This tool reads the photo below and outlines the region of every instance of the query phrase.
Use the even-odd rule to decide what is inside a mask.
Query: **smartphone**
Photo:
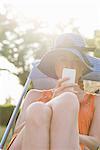
[[[70,79],[65,82],[69,83],[73,83],[74,85],[76,76],[76,70],[74,69],[64,68],[62,74],[62,78],[67,77]]]

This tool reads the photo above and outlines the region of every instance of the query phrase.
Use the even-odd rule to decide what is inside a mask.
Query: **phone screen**
[[[69,80],[65,82],[70,83],[75,83],[76,71],[75,69],[64,68],[62,74],[62,78],[67,77],[69,78]]]

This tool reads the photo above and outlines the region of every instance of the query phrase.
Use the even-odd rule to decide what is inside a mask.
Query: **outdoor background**
[[[95,51],[88,53],[97,57],[100,57],[100,8],[99,10],[100,4],[99,0],[83,0],[85,1],[79,0],[50,0],[0,0],[0,125],[4,126],[1,128],[0,126],[0,139],[2,135],[2,130],[4,131],[5,127],[4,127],[7,123],[8,118],[7,114],[10,114],[10,110],[12,112],[14,105],[16,105],[23,89],[24,84],[32,66],[32,62],[36,59],[40,59],[48,49],[53,46],[54,41],[57,36],[63,33],[69,32],[73,32],[81,34],[85,37],[88,46],[95,47]],[[5,113],[7,109],[6,114]],[[3,117],[6,116],[6,118]]]

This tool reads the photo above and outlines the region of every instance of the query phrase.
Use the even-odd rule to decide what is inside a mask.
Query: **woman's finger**
[[[69,83],[67,84],[63,84],[59,87],[54,90],[54,94],[53,97],[57,96],[64,92],[72,92],[76,94],[78,93],[73,89],[78,86],[76,83],[72,84],[74,83]]]
[[[72,89],[67,89],[66,91],[66,89],[62,91],[62,93],[67,92],[71,92],[75,94],[78,94],[78,92]]]
[[[60,91],[55,93],[53,96],[54,97],[55,97],[62,94],[62,93],[67,92],[71,92],[75,94],[78,94],[78,92],[72,89],[63,89],[65,90],[60,90]]]
[[[66,91],[70,88],[72,88],[73,86],[73,88],[79,85],[75,84],[70,84],[68,85],[63,85],[56,90],[58,92],[62,91],[66,89]]]
[[[66,78],[60,79],[58,80],[57,85],[56,87],[60,87],[62,84],[64,82],[70,79],[68,77],[64,77]]]
[[[60,86],[63,87],[67,88],[72,87],[78,87],[78,84],[76,83],[64,83]]]

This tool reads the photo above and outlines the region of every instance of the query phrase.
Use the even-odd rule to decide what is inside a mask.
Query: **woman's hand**
[[[78,94],[76,93],[78,92],[73,89],[78,86],[77,84],[69,83],[65,82],[70,79],[68,78],[62,78],[64,79],[59,79],[55,88],[54,91],[53,97],[55,97],[65,92],[72,92],[76,94]]]

